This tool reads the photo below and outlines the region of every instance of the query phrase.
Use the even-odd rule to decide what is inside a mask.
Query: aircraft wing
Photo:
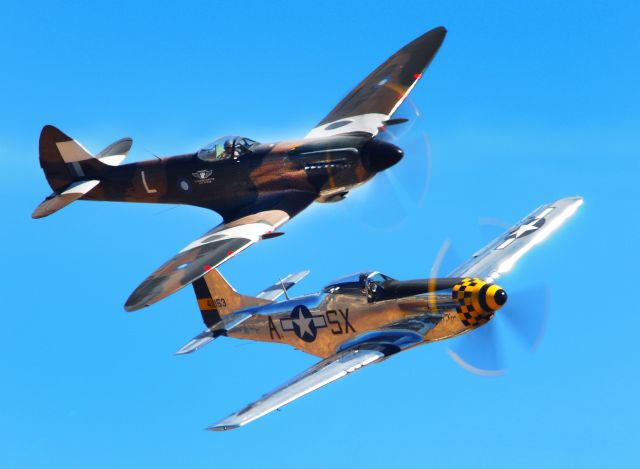
[[[305,138],[315,138],[353,132],[364,132],[375,135],[390,118],[413,88],[438,51],[446,34],[445,27],[438,27],[426,33],[401,49],[376,69],[348,94]]]
[[[369,364],[377,362],[385,357],[384,353],[376,350],[350,350],[335,355],[320,362],[297,377],[241,410],[218,422],[207,429],[217,431],[229,430],[240,427],[273,411],[309,393]]]
[[[261,417],[293,401],[349,374],[367,365],[381,361],[394,354],[422,342],[423,336],[414,330],[404,329],[383,329],[371,331],[342,344],[336,354],[318,363],[288,382],[237,412],[219,421],[208,428],[209,430],[220,431],[235,429]]]
[[[468,277],[481,278],[488,282],[493,282],[503,274],[510,271],[521,257],[536,245],[541,243],[575,213],[583,202],[582,197],[568,197],[541,206],[510,229],[473,255],[472,258],[451,272],[447,277]]]
[[[157,302],[196,280],[256,242],[274,235],[274,231],[313,202],[318,194],[296,191],[290,191],[272,196],[267,201],[263,200],[251,207],[246,208],[234,217],[230,217],[224,222],[191,243],[183,249],[175,256],[160,267],[142,282],[130,296],[125,305],[126,311],[134,311]]]

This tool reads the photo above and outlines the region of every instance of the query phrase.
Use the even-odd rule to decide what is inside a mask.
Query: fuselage
[[[342,348],[370,339],[372,334],[384,334],[394,330],[411,331],[417,339],[410,346],[454,337],[480,326],[492,319],[494,313],[506,303],[506,294],[500,286],[472,278],[451,278],[399,281],[375,272],[350,276],[327,286],[320,292],[262,306],[246,308],[240,312],[253,315],[248,319],[227,331],[229,337],[290,344],[300,350],[322,357],[331,356]]]
[[[342,194],[372,178],[376,173],[396,163],[403,156],[400,149],[383,141],[372,140],[369,135],[356,134],[255,145],[248,153],[232,158],[217,161],[205,160],[195,153],[155,159],[106,168],[98,174],[87,174],[87,178],[99,178],[101,183],[83,198],[89,200],[138,202],[193,205],[209,208],[224,215],[233,213],[270,196],[285,191],[298,191],[316,194],[320,202],[330,200],[334,196]]]
[[[463,324],[456,312],[456,307],[449,294],[423,295],[396,300],[389,300],[372,303],[368,302],[366,295],[354,293],[344,294],[322,292],[245,310],[256,314],[249,319],[226,333],[230,337],[270,342],[285,343],[305,352],[321,357],[329,357],[345,342],[359,337],[368,332],[408,318],[422,316],[429,311],[429,321],[416,322],[413,330],[423,336],[424,341],[437,341],[458,335],[470,329]]]

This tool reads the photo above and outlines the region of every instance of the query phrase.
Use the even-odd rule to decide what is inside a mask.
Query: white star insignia
[[[300,336],[303,337],[307,333],[313,337],[313,332],[311,331],[310,324],[313,320],[312,318],[308,318],[303,315],[302,311],[299,312],[299,317],[293,320],[293,321],[298,327],[300,331]]]
[[[537,230],[539,228],[535,225],[530,223],[528,224],[524,224],[518,227],[514,233],[512,234],[517,238],[521,237],[530,232]]]

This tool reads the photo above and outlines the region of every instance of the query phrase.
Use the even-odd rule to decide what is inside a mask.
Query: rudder
[[[90,160],[92,165],[99,164],[110,166],[117,166],[124,160],[132,145],[132,140],[128,138],[121,139],[111,144],[95,156],[81,144],[57,128],[51,125],[47,125],[42,128],[39,143],[39,151],[40,165],[50,186],[54,192],[59,193],[73,183],[86,179],[83,165]]]
[[[256,306],[271,303],[271,301],[249,296],[242,295],[237,292],[216,269],[213,269],[204,276],[192,283],[193,287],[202,316],[205,325],[210,328],[221,321],[223,317],[241,309],[251,306]]]
[[[41,218],[49,215],[59,210],[72,202],[81,198],[100,183],[100,177],[101,171],[111,166],[117,166],[123,161],[132,145],[132,140],[128,138],[121,139],[113,143],[94,156],[82,145],[55,127],[47,124],[41,131],[39,143],[39,153],[40,165],[53,192],[33,211],[32,218]]]

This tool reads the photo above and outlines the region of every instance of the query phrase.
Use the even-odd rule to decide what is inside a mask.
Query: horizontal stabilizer
[[[39,153],[40,165],[51,188],[55,193],[59,194],[72,183],[88,179],[84,174],[88,167],[116,166],[122,162],[132,146],[132,141],[129,137],[121,139],[111,144],[96,155],[94,155],[79,142],[55,127],[47,124],[42,130],[39,141]]]
[[[256,295],[256,297],[266,300],[274,301],[296,284],[308,275],[310,271],[306,269],[306,271],[288,275],[284,278]]]
[[[222,320],[207,330],[202,332],[192,339],[175,353],[177,355],[183,355],[191,353],[201,348],[221,335],[226,335],[224,334],[248,319],[254,314],[238,312],[240,313],[233,313],[223,317]]]
[[[199,334],[178,350],[174,355],[183,355],[188,354],[194,352],[215,339],[213,331],[206,330]]]
[[[131,148],[133,142],[131,138],[123,138],[111,144],[94,156],[102,163],[111,166],[118,166],[123,162]]]
[[[80,143],[53,126],[47,125],[42,128],[39,143],[39,153],[40,165],[53,192],[32,212],[32,218],[41,218],[49,215],[59,210],[72,202],[81,198],[99,184],[103,171],[111,166],[117,166],[124,160],[132,145],[132,141],[129,137],[121,139],[109,145],[95,156]]]
[[[86,194],[98,185],[100,181],[98,180],[88,180],[86,181],[81,181],[70,184],[69,187],[59,194],[53,194],[45,199],[34,211],[32,214],[32,218],[36,219],[45,217],[63,208]]]

